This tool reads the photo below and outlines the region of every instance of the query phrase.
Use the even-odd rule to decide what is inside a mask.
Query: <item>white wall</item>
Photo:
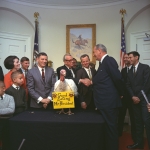
[[[145,31],[149,31],[150,29],[150,5],[149,5],[146,7],[142,9],[144,10],[137,12],[131,21],[131,23],[127,27],[126,31],[127,30],[126,34],[127,48],[127,52],[131,51],[135,51],[137,49],[130,49],[130,34],[133,33],[141,32]],[[132,43],[131,44],[132,46]]]
[[[149,11],[145,10],[144,14],[139,16],[137,20],[134,21],[138,23],[131,22],[133,23],[128,24],[134,15],[149,4],[150,4],[150,0],[138,0],[133,2],[112,6],[96,8],[76,9],[55,9],[51,8],[47,9],[45,8],[31,7],[23,5],[16,4],[9,2],[4,1],[0,1],[0,31],[2,31],[21,34],[30,35],[34,38],[34,20],[35,20],[33,16],[34,12],[39,12],[40,16],[39,17],[39,37],[40,51],[45,51],[48,55],[50,60],[52,60],[54,69],[63,64],[62,58],[66,51],[66,25],[75,24],[96,24],[96,43],[101,43],[105,45],[108,49],[108,54],[114,57],[119,62],[120,47],[121,35],[121,16],[119,13],[120,9],[124,8],[127,12],[127,15],[125,15],[125,27],[128,23],[127,38],[127,45],[129,42],[129,34],[134,31],[132,29],[139,30],[144,30],[150,27],[145,25],[145,22],[141,21],[144,18],[144,20],[148,20],[149,23]],[[138,25],[140,20],[140,25]]]

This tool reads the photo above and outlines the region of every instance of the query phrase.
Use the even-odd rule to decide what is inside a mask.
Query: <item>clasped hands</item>
[[[46,98],[44,99],[42,99],[41,101],[43,104],[43,108],[44,106],[45,110],[50,102],[50,99]]]
[[[140,99],[138,97],[134,96],[132,98],[134,104],[138,104],[140,101]]]

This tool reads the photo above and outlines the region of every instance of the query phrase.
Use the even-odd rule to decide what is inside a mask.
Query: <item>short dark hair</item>
[[[14,59],[18,59],[18,60],[20,59],[16,56],[8,56],[4,61],[4,65],[6,69],[13,69],[14,67]]]
[[[69,53],[66,53],[63,57],[63,61],[65,61],[67,55],[68,56],[73,56]]]
[[[75,60],[77,63],[77,59],[75,58],[72,59]]]
[[[29,58],[25,57],[22,57],[20,61],[22,61],[20,62],[29,61]]]
[[[46,56],[48,55],[44,52],[40,52],[37,56],[38,59],[40,56]]]
[[[138,56],[138,61],[140,57],[140,54],[136,51],[132,51],[128,53],[128,55],[132,54],[134,57]]]
[[[89,56],[90,55],[84,54],[80,56],[80,60],[85,57],[89,57],[87,58],[90,60]]]
[[[22,74],[19,70],[17,71],[12,72],[11,76],[12,82],[14,78],[15,78],[20,74]]]

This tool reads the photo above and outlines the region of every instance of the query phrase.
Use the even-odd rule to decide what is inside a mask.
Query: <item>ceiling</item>
[[[131,2],[132,1],[136,1],[134,0],[5,0],[7,1],[20,4],[33,6],[44,7],[58,7],[73,8],[88,7],[88,8],[91,7],[101,7],[120,4],[123,3]]]

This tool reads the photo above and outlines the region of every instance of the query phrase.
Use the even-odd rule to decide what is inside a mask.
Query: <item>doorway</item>
[[[10,70],[7,70],[4,66],[4,61],[7,56],[12,55],[16,55],[20,60],[21,58],[21,57],[25,56],[29,58],[31,63],[31,37],[27,35],[21,35],[17,34],[7,33],[0,32],[0,66],[2,67],[4,75]]]

